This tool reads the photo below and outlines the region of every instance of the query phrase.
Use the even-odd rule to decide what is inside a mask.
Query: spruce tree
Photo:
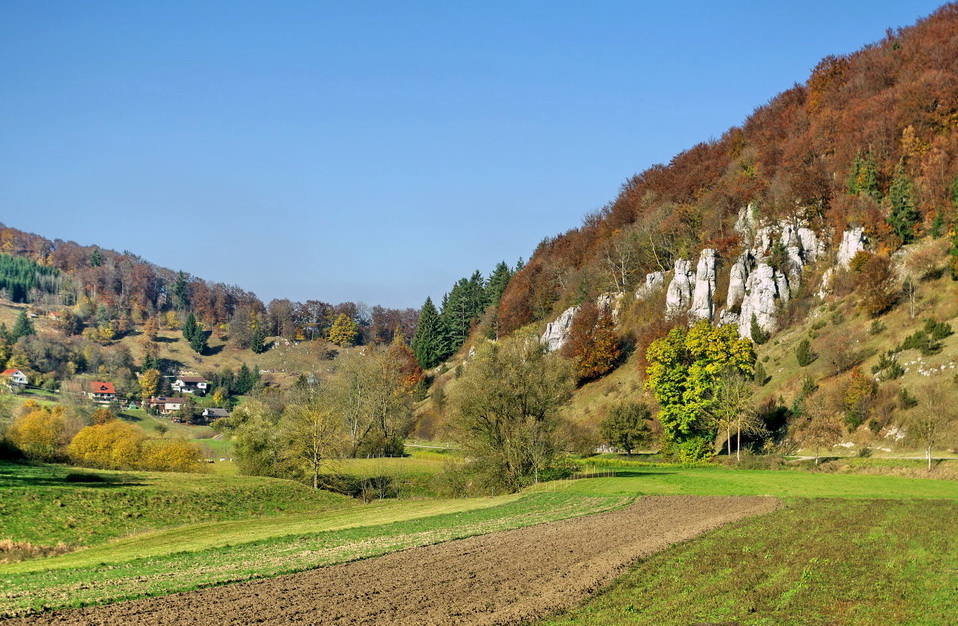
[[[186,320],[182,329],[182,334],[187,341],[192,341],[199,329],[194,313],[190,312]]]
[[[15,322],[11,335],[11,343],[15,343],[19,338],[35,334],[35,330],[27,315],[26,310],[21,310]]]
[[[893,229],[904,244],[912,242],[915,238],[915,226],[918,222],[920,217],[916,205],[912,181],[905,172],[903,160],[900,160],[896,169],[896,173],[889,192],[889,198],[891,206],[891,212],[888,220]]]
[[[266,348],[266,330],[263,323],[259,322],[255,326],[252,333],[250,341],[250,349],[253,353],[258,354],[264,352]]]
[[[506,263],[502,260],[495,268],[486,284],[485,293],[485,297],[489,305],[494,307],[498,307],[502,296],[513,274]]]
[[[428,297],[420,311],[416,329],[411,342],[411,347],[420,365],[425,369],[429,369],[439,364],[445,357],[444,329],[439,314],[430,297]]]

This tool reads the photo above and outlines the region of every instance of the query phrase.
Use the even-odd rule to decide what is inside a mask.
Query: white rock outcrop
[[[687,312],[691,303],[692,299],[694,275],[691,270],[691,263],[685,259],[676,259],[673,276],[666,293],[666,317],[673,317]]]
[[[707,319],[711,322],[714,318],[714,310],[713,297],[716,286],[716,271],[718,258],[715,250],[707,248],[702,250],[697,264],[689,314],[690,320]]]
[[[664,285],[664,273],[660,271],[656,271],[651,273],[646,274],[645,284],[639,287],[636,292],[635,297],[638,299],[644,299],[648,297]]]
[[[544,333],[541,338],[541,342],[545,345],[546,349],[551,352],[560,349],[568,339],[573,319],[580,307],[575,306],[567,309],[554,321],[548,324]]]
[[[853,257],[860,251],[864,250],[867,241],[864,235],[864,229],[861,227],[847,229],[842,235],[842,239],[838,249],[837,258],[837,265],[844,268],[848,267]]]
[[[761,261],[749,275],[746,286],[746,294],[742,303],[738,328],[740,336],[751,338],[751,323],[753,314],[758,324],[763,330],[770,332],[777,330],[777,315],[778,302],[781,298],[779,275],[773,267]]]

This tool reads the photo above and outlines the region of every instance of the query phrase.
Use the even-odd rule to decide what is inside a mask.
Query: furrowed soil
[[[4,624],[288,624],[515,624],[575,606],[591,592],[608,583],[637,560],[725,524],[779,508],[778,500],[766,497],[651,496],[621,510],[407,550],[380,557],[263,580],[235,584],[168,596],[38,615]]]

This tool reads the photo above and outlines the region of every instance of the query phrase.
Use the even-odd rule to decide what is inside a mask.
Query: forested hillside
[[[885,38],[845,57],[827,56],[816,66],[805,84],[797,84],[756,109],[741,127],[731,128],[718,140],[701,143],[676,156],[669,164],[654,166],[630,178],[607,207],[586,217],[581,227],[543,241],[506,290],[497,314],[501,331],[510,332],[532,322],[549,319],[567,307],[606,292],[634,291],[651,271],[672,271],[675,259],[696,257],[703,248],[715,249],[723,259],[732,259],[743,249],[742,235],[733,228],[742,208],[751,205],[763,223],[800,218],[828,241],[834,251],[848,226],[862,226],[874,252],[888,254],[919,236],[948,234],[956,219],[958,154],[958,5],[948,4],[915,26],[886,34]]]

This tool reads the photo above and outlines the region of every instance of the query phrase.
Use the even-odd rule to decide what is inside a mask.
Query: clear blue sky
[[[922,0],[662,2],[625,1],[337,2],[70,1],[2,0],[0,9],[0,222],[45,236],[134,252],[153,262],[254,291],[265,301],[277,297],[419,307],[428,294],[437,300],[458,278],[530,255],[539,240],[579,225],[583,216],[612,200],[627,177],[734,126],[777,93],[805,79],[822,56],[850,52],[882,38],[887,27],[908,26],[941,4]]]

